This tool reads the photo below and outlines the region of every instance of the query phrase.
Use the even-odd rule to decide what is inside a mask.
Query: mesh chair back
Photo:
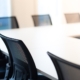
[[[14,17],[1,17],[0,20],[0,30],[8,29],[19,28],[19,27],[16,17],[12,16]]]
[[[66,19],[67,23],[76,23],[80,22],[80,14],[78,13],[71,13],[73,14],[69,13],[71,14],[65,14]]]
[[[32,17],[34,24],[34,26],[43,26],[52,25],[51,19],[49,15],[33,15]]]
[[[48,54],[50,57],[56,69],[58,76],[59,80],[80,80],[80,66],[67,61],[60,58],[54,55],[49,52],[48,53]]]
[[[7,49],[8,49],[9,53],[11,56],[13,60],[13,64],[14,70],[15,71],[13,75],[13,77],[17,80],[27,80],[28,76],[29,75],[30,75],[30,79],[36,80],[37,78],[37,72],[36,67],[34,63],[33,59],[29,51],[22,41],[20,40],[14,39],[7,37],[4,36],[0,34],[0,36],[3,40],[6,45]]]

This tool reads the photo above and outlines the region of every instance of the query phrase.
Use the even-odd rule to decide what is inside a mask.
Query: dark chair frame
[[[24,74],[24,77],[25,79],[26,77],[25,76],[29,76],[27,78],[30,78],[28,79],[31,80],[39,80],[37,79],[44,80],[50,80],[50,79],[44,76],[40,76],[42,75],[38,76],[37,73],[37,69],[35,65],[34,61],[28,49],[23,42],[23,41],[16,39],[7,37],[1,34],[0,35],[0,36],[4,42],[8,50],[10,58],[9,59],[9,65],[7,65],[7,69],[9,66],[10,70],[9,72],[8,70],[9,76],[8,75],[7,80],[11,79],[9,78],[13,79],[16,77],[13,75],[17,74],[15,72],[17,68],[19,70],[20,67],[20,71],[24,73],[29,73],[29,75]],[[23,58],[25,57],[22,58],[17,59],[19,58],[17,56],[15,59],[15,55],[12,55],[15,53],[11,52],[12,50],[11,51],[12,47],[11,49],[10,46],[9,41],[14,42],[14,45],[16,43],[21,47],[22,51],[22,53],[20,53],[25,55],[22,55],[26,57],[25,58],[24,60]]]
[[[49,14],[46,14],[42,15],[32,15],[33,23],[34,21],[34,26],[39,26],[37,25],[36,24],[36,23],[34,19],[34,17],[43,17],[41,16],[45,17],[43,16],[48,16],[50,21],[50,25],[52,25],[52,23],[51,18]],[[46,26],[47,26],[47,25],[46,24]]]
[[[8,58],[1,49],[0,52],[0,69],[1,67],[0,71],[1,70],[3,69],[1,68],[2,66],[4,71],[0,72],[0,79],[5,77],[5,75],[7,76],[7,74],[6,74],[5,73],[6,69],[6,65],[8,62]]]
[[[0,35],[0,36],[4,42],[9,52],[10,58],[10,65],[13,66],[13,62],[12,64],[13,60],[12,54],[7,43],[5,39],[12,40],[20,44],[20,45],[24,52],[28,62],[29,69],[30,75],[30,79],[35,80],[37,79],[37,70],[35,64],[31,55],[29,51],[23,42],[20,40],[7,37],[1,34]],[[26,53],[27,53],[27,54],[26,55]]]
[[[57,62],[57,60],[61,62],[71,66],[75,68],[80,69],[80,66],[71,62],[65,60],[60,58],[49,52],[47,52],[47,53],[51,59],[52,60],[57,72],[59,80],[64,80],[64,78],[61,71],[59,66]]]

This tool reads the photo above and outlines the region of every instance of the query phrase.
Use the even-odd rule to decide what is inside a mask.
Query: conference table
[[[18,39],[22,40],[25,44],[26,46],[29,50],[33,58],[37,68],[37,70],[46,76],[53,80],[57,80],[58,78],[55,68],[51,60],[47,54],[47,50],[48,51],[56,55],[57,56],[62,58],[73,63],[80,65],[80,39],[75,38],[75,36],[79,36],[80,34],[80,24],[74,24],[69,25],[61,25],[49,26],[43,27],[45,26],[40,27],[36,27],[24,28],[17,29],[7,30],[0,30],[0,33],[4,35],[9,37]],[[2,40],[0,38],[0,49],[6,52],[6,55],[8,55],[8,52],[6,47]]]

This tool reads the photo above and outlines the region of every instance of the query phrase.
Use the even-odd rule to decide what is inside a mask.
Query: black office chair
[[[46,14],[47,15],[32,15],[33,23],[34,21],[34,26],[43,26],[52,25],[52,21],[51,20],[50,15]]]
[[[18,22],[15,16],[11,16],[13,17],[0,17],[0,30],[9,29],[19,28]]]
[[[13,74],[11,78],[11,79],[20,80],[29,80],[27,79],[34,80],[51,80],[46,77],[40,76],[42,77],[39,76],[38,78],[37,71],[35,64],[31,55],[29,51],[22,41],[17,39],[10,38],[2,35],[1,33],[0,36],[4,42],[9,52],[9,54],[12,60],[10,60],[14,62],[12,62],[13,64]],[[45,79],[40,79],[40,78],[44,78]]]
[[[61,80],[80,80],[80,65],[75,65],[77,64],[72,63],[60,58],[49,52],[47,52],[53,63],[56,69],[58,75],[58,79]]]
[[[0,50],[0,80],[5,78],[6,66],[6,65],[8,62],[8,58],[5,54],[4,56],[4,52]],[[7,75],[7,74],[6,73],[6,75]]]

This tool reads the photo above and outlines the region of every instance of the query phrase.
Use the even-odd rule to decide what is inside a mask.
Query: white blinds
[[[11,16],[11,0],[0,0],[0,17],[7,16]]]

